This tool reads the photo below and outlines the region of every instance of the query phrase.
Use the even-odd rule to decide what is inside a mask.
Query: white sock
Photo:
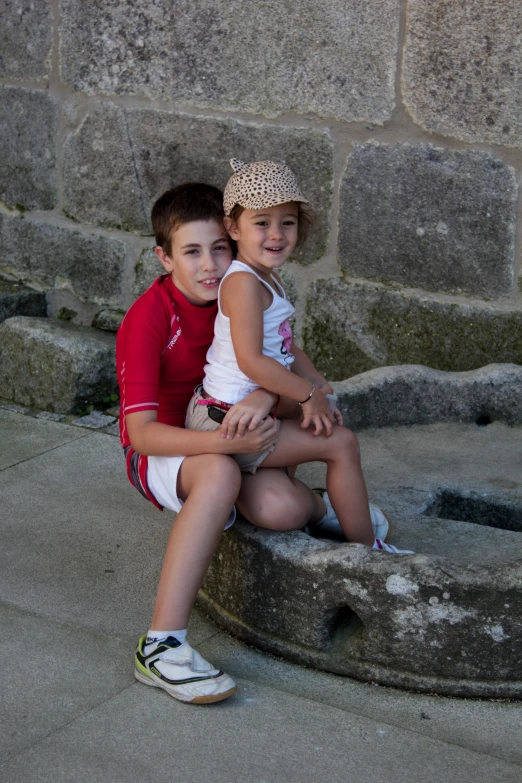
[[[185,642],[187,634],[187,629],[164,631],[149,629],[144,647],[144,653],[147,655],[155,649],[162,642],[166,640],[169,636],[173,636],[182,644]]]
[[[322,519],[315,523],[314,527],[320,528],[327,523],[337,523],[342,532],[341,528],[334,510],[332,506],[327,492],[325,491],[320,495],[325,503],[326,510],[324,515]]]

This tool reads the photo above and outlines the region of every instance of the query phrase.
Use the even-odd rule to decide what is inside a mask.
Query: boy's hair
[[[296,203],[298,211],[298,237],[296,245],[296,249],[300,248],[306,240],[315,222],[315,215],[310,207],[300,202],[292,202]],[[245,208],[239,204],[236,203],[232,208],[229,214],[230,219],[236,223]]]
[[[223,201],[223,193],[217,188],[209,184],[189,182],[175,187],[165,192],[155,203],[152,209],[151,216],[152,225],[157,245],[162,247],[168,255],[171,251],[171,239],[173,231],[180,226],[193,221],[208,221],[213,219],[222,222],[224,216]]]

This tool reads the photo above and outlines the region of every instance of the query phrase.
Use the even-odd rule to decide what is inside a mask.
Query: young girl
[[[327,492],[322,495],[328,509],[324,523],[338,522],[347,540],[392,553],[411,554],[383,542],[388,530],[387,520],[377,508],[370,508],[361,467],[358,443],[354,434],[343,426],[339,409],[330,410],[326,396],[333,390],[305,354],[293,343],[289,320],[294,311],[275,272],[291,255],[304,233],[307,217],[302,205],[308,203],[301,193],[293,173],[286,165],[267,161],[248,164],[232,159],[233,175],[226,186],[224,195],[225,227],[237,246],[237,255],[224,276],[220,287],[214,340],[208,352],[203,383],[196,391],[188,407],[186,425],[189,429],[212,430],[218,428],[223,417],[222,436],[228,437],[229,407],[260,387],[298,404],[302,411],[302,422],[286,419],[280,421],[277,441],[267,450],[252,454],[237,454],[236,459],[242,471],[254,473],[260,467],[279,467],[313,461],[324,461],[327,466]],[[246,412],[237,423],[239,436],[258,422]]]

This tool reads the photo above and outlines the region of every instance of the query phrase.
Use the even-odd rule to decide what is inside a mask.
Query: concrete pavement
[[[0,489],[2,658],[1,779],[12,783],[36,781],[126,783],[144,779],[193,781],[200,783],[303,783],[322,781],[361,783],[431,783],[461,779],[481,783],[495,779],[516,783],[522,780],[521,705],[512,702],[480,701],[412,694],[301,668],[242,645],[196,610],[188,635],[203,655],[237,679],[239,694],[227,702],[198,708],[180,704],[163,693],[134,682],[132,653],[138,635],[148,627],[158,573],[172,515],[155,511],[127,482],[119,441],[114,435],[0,410]]]

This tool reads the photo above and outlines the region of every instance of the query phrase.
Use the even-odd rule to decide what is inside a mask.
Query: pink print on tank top
[[[288,318],[282,322],[278,330],[278,334],[283,338],[283,340],[281,348],[281,352],[283,355],[291,353],[292,339],[292,332],[290,324]]]

